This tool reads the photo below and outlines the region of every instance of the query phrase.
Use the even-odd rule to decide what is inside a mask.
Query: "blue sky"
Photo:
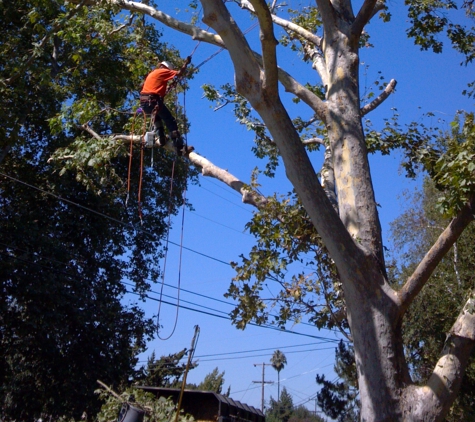
[[[249,252],[254,239],[244,231],[244,226],[252,215],[252,208],[243,204],[239,195],[214,179],[200,177],[200,186],[191,186],[186,195],[196,210],[186,213],[184,219],[183,243],[189,250],[183,250],[181,273],[181,304],[199,311],[180,308],[175,333],[167,341],[153,340],[141,360],[154,350],[158,356],[169,354],[190,346],[196,324],[201,330],[195,354],[200,366],[189,373],[188,381],[198,383],[216,367],[225,372],[225,390],[231,385],[231,398],[261,408],[261,387],[262,367],[254,364],[268,363],[274,350],[279,349],[286,355],[288,363],[281,373],[281,383],[293,396],[294,404],[303,404],[314,411],[316,390],[315,375],[323,373],[333,380],[334,343],[339,337],[334,332],[320,331],[303,323],[287,327],[297,334],[250,326],[244,331],[237,330],[225,316],[233,308],[223,296],[234,273],[227,263],[238,260],[239,254]],[[399,3],[389,6],[394,18],[385,25],[375,17],[367,28],[374,48],[361,50],[361,85],[363,90],[382,74],[388,82],[392,77],[398,81],[396,93],[368,117],[377,128],[382,126],[384,118],[391,118],[393,108],[397,108],[403,122],[421,121],[425,112],[432,111],[435,115],[426,124],[436,124],[438,119],[446,120],[441,125],[446,128],[458,109],[473,110],[473,102],[460,94],[473,77],[473,67],[459,66],[462,59],[447,46],[443,54],[436,55],[430,52],[420,52],[405,35],[407,24],[404,7]],[[188,142],[196,148],[196,152],[248,183],[253,168],[265,164],[252,155],[253,135],[237,124],[230,105],[214,113],[210,103],[203,98],[202,85],[233,83],[233,73],[228,53],[224,51],[204,65],[190,84],[191,89],[186,96],[186,113],[191,125]],[[370,160],[377,201],[381,205],[380,212],[385,241],[388,242],[388,224],[401,213],[404,205],[398,198],[405,189],[413,189],[417,182],[411,182],[399,174],[399,156],[388,157],[372,156]],[[301,82],[318,82],[317,74],[296,55],[278,48],[279,65]],[[164,295],[163,300],[176,303],[178,276],[179,248],[171,244],[168,255]],[[285,177],[284,169],[280,168],[275,179],[260,178],[264,195],[287,192],[292,188]],[[197,44],[186,35],[164,29],[164,39],[178,48],[183,58],[190,54]],[[163,304],[161,309],[162,337],[171,334],[175,322],[176,306]],[[186,20],[186,1],[159,2],[162,10],[179,19]],[[201,43],[193,57],[193,63],[197,65],[214,53],[218,48]],[[312,115],[310,110],[293,104],[290,95],[282,93],[292,117]],[[241,16],[236,19],[244,31],[252,24],[235,4],[227,3],[232,13]],[[181,216],[176,218],[170,236],[171,242],[180,243]],[[265,385],[265,400],[277,396],[277,383]],[[158,307],[157,301],[149,300],[143,305],[148,315],[156,314]],[[254,49],[259,50],[258,32],[255,28],[247,36]],[[277,373],[270,367],[265,368],[266,381],[277,381]],[[313,153],[312,157],[317,169],[321,159],[320,153]],[[289,7],[298,8],[302,2],[287,1]],[[159,293],[160,285],[153,289]]]

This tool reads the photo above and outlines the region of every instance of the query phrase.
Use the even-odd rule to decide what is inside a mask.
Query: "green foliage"
[[[321,32],[322,22],[318,8],[314,6],[308,6],[303,8],[300,10],[288,9],[287,11],[289,15],[290,21],[298,25],[312,33],[316,33]],[[283,33],[279,40],[279,43],[284,46],[289,46],[294,51],[301,52],[304,60],[307,62],[311,59],[303,47],[307,42],[296,34],[289,31]]]
[[[433,172],[434,174],[433,179],[438,189],[442,191],[444,195],[439,198],[438,205],[439,209],[447,216],[453,216],[470,200],[474,197],[475,193],[475,125],[473,113],[465,113],[463,124],[459,118],[454,121],[452,135],[448,138],[446,148],[443,155],[438,159],[434,166]]]
[[[427,127],[423,124],[412,122],[403,129],[399,124],[397,114],[387,121],[383,130],[379,132],[370,130],[367,134],[366,139],[369,152],[380,151],[383,155],[388,154],[394,149],[402,149],[404,156],[402,164],[408,177],[415,177],[420,170],[426,171],[442,194],[439,198],[437,207],[445,216],[455,216],[461,209],[475,194],[475,129],[473,113],[460,112],[452,124],[452,129],[451,133],[444,132],[436,128]]]
[[[314,412],[313,412],[308,409],[303,405],[298,405],[300,406],[294,407],[291,417],[289,418],[289,422],[323,422],[324,420],[320,417],[314,414]]]
[[[236,300],[239,304],[232,313],[232,317],[238,328],[244,328],[249,321],[253,320],[257,323],[272,323],[284,328],[287,321],[297,321],[305,315],[318,327],[334,327],[337,323],[346,327],[346,322],[334,317],[345,307],[341,289],[334,265],[309,219],[303,207],[293,193],[279,200],[275,197],[269,197],[266,206],[256,212],[247,227],[258,241],[247,257],[241,256],[242,264],[232,263],[236,275],[226,295]],[[279,289],[278,293],[272,295],[272,298],[264,300],[261,296],[264,287],[274,290]],[[313,268],[314,273],[309,275],[299,268]],[[287,273],[296,269],[296,273],[289,277]],[[274,308],[278,308],[278,314],[270,314]],[[324,303],[320,302],[323,295]]]
[[[187,354],[187,350],[184,349],[180,352],[160,357],[160,359],[156,359],[154,351],[148,358],[146,366],[141,367],[134,376],[134,382],[141,385],[148,386],[168,388],[176,388],[181,385],[180,379],[186,371],[186,363],[179,363]],[[198,366],[196,363],[191,363],[189,369],[190,370]]]
[[[288,392],[284,386],[281,393],[278,401],[274,400],[271,396],[269,406],[266,410],[266,420],[273,422],[288,422],[292,414],[294,408],[293,403],[292,396]]]
[[[142,197],[143,228],[138,229],[137,196],[139,155],[134,153],[132,164],[130,209],[123,208],[128,162],[126,145],[112,144],[111,135],[124,132],[131,119],[130,107],[136,104],[136,92],[145,75],[156,62],[157,54],[162,58],[176,56],[176,51],[159,41],[159,33],[138,16],[124,15],[105,4],[95,7],[78,6],[65,1],[21,0],[14,2],[0,2],[0,93],[6,106],[1,108],[0,149],[12,148],[1,166],[1,171],[29,185],[2,178],[0,201],[0,230],[2,234],[0,273],[0,352],[4,363],[0,372],[0,420],[30,420],[41,416],[79,418],[85,409],[92,416],[98,409],[97,397],[93,394],[97,378],[115,387],[127,383],[134,373],[137,357],[153,334],[153,321],[147,319],[136,302],[123,300],[128,289],[141,298],[160,275],[161,240],[169,210],[175,214],[182,203],[182,193],[189,174],[186,163],[181,162],[175,172],[173,197],[169,195],[172,157],[163,152],[155,167],[144,169]],[[82,123],[101,136],[107,135],[103,141],[86,140]]]
[[[102,389],[97,391],[101,400],[105,402],[102,407],[96,418],[97,422],[107,422],[116,420],[124,402],[146,412],[146,420],[150,422],[168,422],[175,419],[176,411],[176,407],[172,400],[161,397],[157,398],[151,393],[135,388],[128,388],[117,397],[106,390]],[[193,417],[189,415],[185,415],[181,409],[178,420],[181,422],[193,422]]]
[[[317,384],[323,386],[317,394],[317,401],[318,405],[327,416],[339,422],[349,422],[359,420],[359,411],[360,405],[358,397],[357,376],[355,359],[353,347],[340,341],[335,352],[335,371],[341,381],[334,382],[326,380],[324,375],[317,375],[316,380]]]
[[[440,53],[443,48],[443,43],[441,35],[445,34],[455,49],[465,56],[466,63],[471,62],[475,56],[475,29],[466,24],[462,19],[458,19],[464,24],[454,22],[455,12],[459,8],[465,11],[469,18],[473,18],[474,14],[472,1],[464,2],[460,8],[454,0],[427,0],[423,1],[415,0],[406,0],[406,5],[409,5],[408,14],[411,26],[407,32],[409,37],[414,38],[415,43],[421,46],[421,49],[426,50],[430,49],[436,53]]]
[[[266,422],[323,422],[323,419],[319,417],[302,405],[294,406],[292,397],[291,396],[284,387],[280,396],[280,400],[274,400],[271,396],[269,404],[266,410]]]
[[[272,366],[276,371],[280,373],[280,372],[284,367],[287,363],[287,360],[284,354],[280,350],[276,350],[273,354],[270,361]]]

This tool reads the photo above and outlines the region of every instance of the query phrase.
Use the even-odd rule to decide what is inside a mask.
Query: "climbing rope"
[[[176,329],[179,315],[181,284],[181,274],[183,250],[184,228],[186,202],[187,186],[187,177],[189,169],[189,164],[186,165],[185,178],[185,184],[183,192],[181,228],[180,239],[180,248],[179,252],[177,294],[177,299],[175,319],[173,328],[170,334],[166,337],[161,337],[159,332],[160,328],[160,319],[163,291],[165,283],[165,279],[169,240],[169,236],[171,223],[172,204],[174,180],[176,161],[176,157],[173,162],[170,183],[169,199],[168,216],[165,252],[162,276],[162,282],[160,292],[157,316],[157,324],[156,328],[157,332],[157,337],[161,340],[167,340],[172,337]],[[185,92],[184,90],[183,113],[183,121],[186,121],[186,99]],[[187,145],[187,137],[185,133],[185,149]],[[177,109],[177,103],[176,105],[176,111]]]
[[[143,117],[143,121],[141,138],[142,140],[141,144],[140,171],[139,183],[138,196],[138,201],[139,217],[142,223],[141,200],[141,193],[143,173],[143,151],[144,145],[143,141],[145,136],[147,120],[145,112],[139,107],[134,114],[131,131],[130,137],[129,160],[128,170],[127,185],[127,193],[126,197],[125,206],[127,207],[130,196],[131,178],[131,173],[133,154],[133,144],[135,133],[135,124],[138,113],[142,113]]]

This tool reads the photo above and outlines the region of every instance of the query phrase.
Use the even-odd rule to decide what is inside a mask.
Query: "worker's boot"
[[[165,131],[163,126],[160,126],[155,128],[155,132],[158,138],[158,139],[160,146],[164,146],[167,142],[167,137],[166,139]]]
[[[182,156],[185,152],[185,150],[183,140],[181,136],[177,130],[173,131],[172,130],[171,137],[178,156]]]

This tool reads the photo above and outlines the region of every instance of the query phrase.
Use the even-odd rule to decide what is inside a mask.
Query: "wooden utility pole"
[[[258,366],[262,365],[262,380],[260,381],[253,381],[253,383],[258,383],[262,384],[261,403],[261,410],[263,414],[264,412],[264,385],[267,384],[271,384],[274,382],[270,381],[265,381],[265,366],[271,366],[271,364],[261,363],[263,364],[254,364],[255,367]]]

